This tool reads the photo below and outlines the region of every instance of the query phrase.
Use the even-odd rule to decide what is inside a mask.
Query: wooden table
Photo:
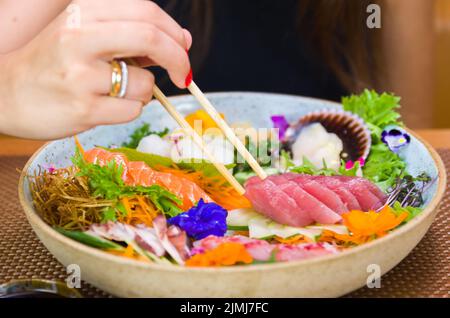
[[[9,155],[13,156],[30,155],[34,153],[40,146],[45,143],[42,141],[28,140],[13,138],[14,137],[0,136],[0,156],[5,156]],[[437,148],[450,148],[450,129],[429,129],[427,130],[417,130],[417,133],[434,147]]]

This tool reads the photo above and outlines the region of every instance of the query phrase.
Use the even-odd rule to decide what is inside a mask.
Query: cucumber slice
[[[244,227],[248,228],[249,221],[253,218],[261,215],[256,212],[252,209],[247,208],[249,209],[238,209],[232,210],[228,212],[227,221],[228,228],[231,229],[230,227]]]
[[[247,231],[249,230],[248,226],[234,226],[228,225],[227,228],[228,230],[233,231]]]
[[[348,230],[346,226],[342,225],[320,225],[322,224],[304,227],[294,227],[277,223],[251,209],[237,209],[229,211],[227,218],[227,224],[228,230],[241,231],[249,231],[250,238],[267,239],[276,236],[283,238],[288,238],[300,234],[314,241],[319,237],[324,230],[328,230],[340,234],[348,234]]]
[[[320,235],[322,231],[319,229],[311,229],[299,227],[295,227],[283,225],[276,223],[274,224],[269,226],[273,234],[278,236],[282,238],[288,238],[299,234],[304,236],[316,242],[316,238]]]
[[[249,235],[251,238],[266,239],[271,237],[275,235],[272,232],[269,228],[269,224],[273,222],[269,219],[265,217],[261,216],[256,216],[250,220],[248,225],[249,231]]]

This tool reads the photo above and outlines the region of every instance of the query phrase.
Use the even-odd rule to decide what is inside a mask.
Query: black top
[[[214,0],[214,13],[213,32],[207,57],[203,62],[200,70],[194,73],[194,80],[203,91],[254,91],[284,93],[316,97],[334,100],[340,100],[341,96],[347,93],[338,82],[331,72],[311,49],[307,49],[307,45],[299,33],[296,24],[296,11],[297,0],[285,0],[281,1],[265,0]],[[156,75],[157,82],[168,95],[185,93],[166,81],[161,80],[161,75],[158,71]],[[164,8],[166,1],[155,1]],[[189,29],[185,22],[179,21],[184,26]]]

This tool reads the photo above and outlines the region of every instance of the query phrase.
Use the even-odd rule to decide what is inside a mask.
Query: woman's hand
[[[178,24],[153,2],[141,0],[78,0],[71,3],[72,12],[63,12],[29,43],[20,49],[3,56],[0,60],[2,71],[0,82],[0,129],[2,133],[28,138],[43,139],[54,139],[72,135],[98,125],[122,123],[135,119],[141,112],[143,104],[151,99],[154,77],[150,72],[135,66],[128,66],[129,76],[126,96],[122,99],[109,97],[112,70],[109,62],[116,58],[136,57],[142,65],[159,65],[167,70],[172,81],[180,88],[185,87],[185,79],[191,67],[186,52],[190,47],[192,39],[188,31],[181,28]],[[80,13],[79,20],[76,13]]]

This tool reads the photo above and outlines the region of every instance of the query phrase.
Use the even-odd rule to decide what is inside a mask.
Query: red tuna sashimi
[[[279,189],[285,193],[289,196],[293,198],[296,203],[298,208],[295,212],[295,219],[291,219],[291,223],[286,223],[289,225],[303,227],[311,224],[315,221],[311,216],[310,211],[306,207],[305,201],[309,200],[307,193],[301,189],[293,182],[287,181],[280,176],[271,176],[271,181],[277,185]]]
[[[329,189],[336,193],[340,198],[346,207],[346,211],[353,210],[361,210],[361,206],[360,206],[358,201],[352,193],[344,186],[343,186],[342,182],[335,178],[331,178],[326,176],[319,176],[314,180],[319,183],[325,185]]]
[[[298,208],[296,201],[280,189],[270,179],[260,180],[257,176],[252,178],[258,178],[261,182],[255,182],[251,181],[249,186],[246,187],[245,196],[249,199],[256,210],[266,216],[280,223],[292,225],[298,224],[300,217],[299,218]]]
[[[345,184],[348,188],[351,193],[355,196],[359,203],[363,211],[375,210],[381,207],[384,202],[380,200],[377,196],[372,193],[367,186],[366,180],[358,178],[347,182]]]
[[[317,182],[309,177],[305,177],[304,175],[301,175],[296,178],[291,179],[296,183],[303,189],[314,197],[318,200],[323,203],[333,211],[339,214],[341,214],[348,211],[341,199],[338,195],[324,185]]]
[[[365,185],[365,187],[369,189],[372,194],[373,194],[379,199],[384,202],[385,201],[387,197],[385,193],[378,187],[370,181],[367,179],[360,177],[340,176],[335,176],[334,178],[346,183],[351,181],[358,180]]]
[[[283,175],[278,176],[272,176],[270,177],[284,192],[293,197],[299,207],[299,213],[304,221],[302,225],[287,224],[295,226],[305,226],[315,222],[326,224],[333,224],[340,221],[342,219],[337,214],[330,209],[323,203],[303,189],[296,183],[285,179]]]
[[[310,224],[314,221],[325,224],[333,224],[341,221],[341,217],[316,198],[303,189],[297,184],[288,180],[282,175],[277,176],[271,176],[264,180],[259,179],[258,177],[252,177],[246,185],[246,195],[252,203],[255,210],[280,223],[295,226],[305,226]],[[296,205],[290,203],[293,198]],[[280,191],[286,195],[279,194]]]

